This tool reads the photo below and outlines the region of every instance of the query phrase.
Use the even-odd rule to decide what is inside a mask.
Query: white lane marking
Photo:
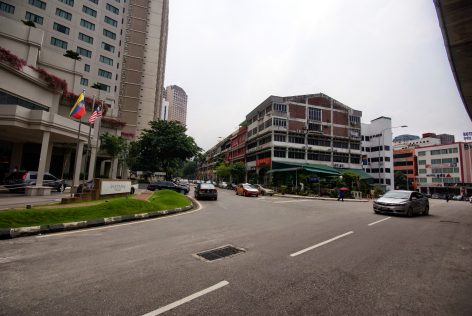
[[[384,221],[389,219],[392,217],[387,217],[381,220],[376,221],[372,223],[368,224],[368,226],[371,226]]]
[[[118,224],[108,225],[92,228],[87,228],[70,231],[58,233],[40,235],[34,236],[37,238],[43,238],[60,236],[72,234],[89,232],[97,230],[116,228],[131,225],[140,224],[152,221],[168,219],[169,218],[190,214],[199,211],[203,208],[199,202],[195,201],[198,206],[198,208],[194,210],[167,216],[160,217],[148,219],[144,219],[131,222]]]
[[[297,256],[306,252],[314,249],[329,243],[336,240],[344,237],[354,233],[354,231],[350,231],[348,232],[330,239],[317,244],[304,249],[294,253],[290,254],[291,257],[293,257]]]
[[[294,200],[290,200],[282,201],[272,202],[275,204],[288,203],[301,202],[310,201],[312,200],[302,199],[296,200],[298,199]]]
[[[199,297],[209,293],[225,286],[229,284],[229,282],[227,281],[222,281],[218,283],[201,291],[195,293],[182,299],[170,304],[155,310],[143,315],[144,316],[153,316],[161,314],[174,308],[184,304]]]

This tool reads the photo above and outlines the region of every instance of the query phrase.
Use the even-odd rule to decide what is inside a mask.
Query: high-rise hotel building
[[[100,87],[100,98],[110,105],[112,112],[124,122],[123,134],[131,138],[138,137],[141,130],[148,127],[148,122],[159,117],[162,99],[167,41],[169,1],[167,0],[34,0],[0,0],[0,15],[18,21],[33,21],[36,27],[44,32],[41,54],[47,54],[48,49],[63,54],[68,50],[76,51],[82,59],[80,71],[82,75],[69,83],[69,90],[77,95],[85,88],[87,96],[98,95],[98,90],[91,88],[96,82]],[[50,60],[51,72],[54,72],[54,61]],[[58,68],[57,75],[62,73]]]
[[[168,115],[167,120],[180,122],[182,125],[186,125],[187,109],[187,102],[188,98],[186,92],[180,87],[176,85],[171,85],[166,88],[166,100],[168,103]]]

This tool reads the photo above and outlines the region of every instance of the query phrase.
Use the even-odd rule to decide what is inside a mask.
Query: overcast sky
[[[367,123],[380,116],[392,117],[392,126],[408,124],[408,128],[394,129],[394,135],[411,134],[420,136],[424,132],[447,133],[454,134],[457,140],[463,141],[462,132],[472,130],[472,125],[461,101],[448,60],[434,5],[432,0],[322,0],[197,0],[170,0],[169,31],[165,85],[177,84],[188,93],[188,107],[187,120],[188,134],[194,137],[198,145],[206,150],[215,145],[220,137],[225,137],[236,129],[250,111],[271,95],[284,96],[322,92],[352,108],[363,112],[362,122]]]

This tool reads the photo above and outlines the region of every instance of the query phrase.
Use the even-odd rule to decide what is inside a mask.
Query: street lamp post
[[[401,125],[403,126],[399,126],[384,128],[381,132],[378,138],[378,159],[377,163],[378,167],[378,181],[379,185],[383,184],[383,181],[381,181],[381,176],[380,165],[381,167],[380,158],[380,154],[381,148],[384,153],[382,159],[383,157],[383,161],[385,161],[384,143],[384,139],[383,135],[384,131],[390,130],[396,128],[402,128],[409,127],[406,125]],[[382,147],[380,147],[380,140],[382,137]],[[384,175],[385,173],[385,164],[383,164],[384,168]]]

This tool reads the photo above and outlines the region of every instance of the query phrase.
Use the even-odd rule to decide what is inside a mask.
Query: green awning
[[[334,175],[338,176],[341,174],[337,171],[332,171],[324,169],[316,168],[304,167],[305,170],[316,173],[330,175]]]
[[[364,170],[360,169],[354,169],[342,168],[338,168],[339,173],[351,172],[359,176],[361,180],[369,180],[374,179],[371,175],[365,172]]]
[[[293,171],[304,169],[300,167],[294,167],[292,168],[288,168],[276,169],[270,170],[266,173],[284,172]]]

